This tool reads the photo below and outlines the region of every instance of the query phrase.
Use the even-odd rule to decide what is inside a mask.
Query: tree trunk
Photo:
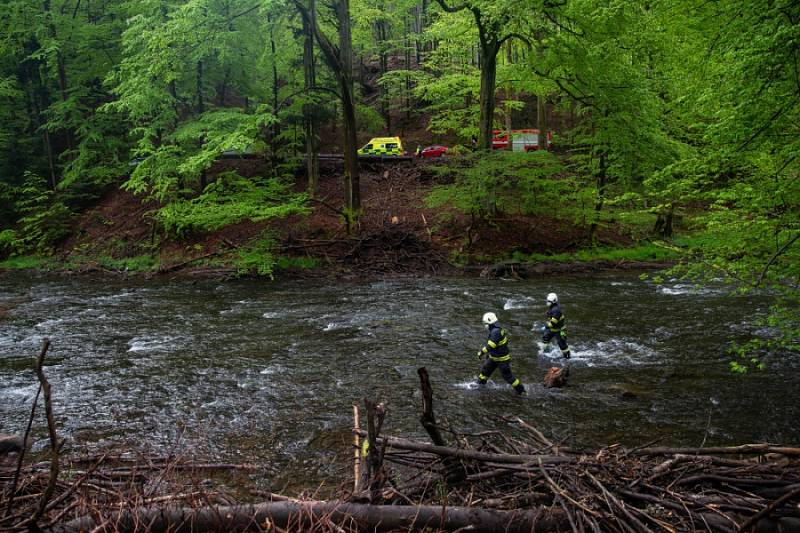
[[[225,69],[223,78],[222,83],[219,90],[218,97],[218,106],[223,107],[225,104],[228,83],[230,76],[231,70],[228,65]]]
[[[302,15],[310,24],[326,62],[337,78],[340,90],[344,128],[344,183],[346,204],[345,215],[348,233],[354,229],[361,209],[360,194],[359,171],[357,153],[355,106],[353,91],[353,57],[348,0],[340,0],[335,6],[335,12],[338,23],[339,43],[338,49],[320,30],[316,20],[312,18],[306,7],[298,0],[294,0],[295,5]]]
[[[319,167],[316,125],[313,110],[314,106],[307,102],[304,107],[304,126],[308,183],[307,188],[309,196],[314,198],[317,192],[319,176]],[[314,42],[313,31],[309,22],[303,17],[304,49],[303,57],[305,89],[307,95],[311,95],[315,85]],[[316,17],[316,9],[315,0],[309,0],[308,9],[313,22]]]
[[[406,36],[405,47],[405,67],[407,72],[411,70],[411,46],[409,26],[407,17],[404,17],[404,23]],[[409,75],[405,75],[405,105],[406,125],[410,121],[411,111],[411,106],[410,102],[411,98],[411,79]]]
[[[345,184],[346,207],[348,215],[347,226],[348,231],[352,230],[357,222],[361,207],[360,196],[359,170],[357,156],[356,122],[352,75],[352,62],[353,58],[351,28],[349,9],[349,0],[339,0],[336,8],[336,12],[339,29],[339,49],[340,71],[338,75],[342,99],[345,136],[344,134]]]
[[[360,198],[359,169],[357,157],[357,150],[355,105],[352,92],[352,83],[340,78],[340,87],[343,94],[342,103],[342,108],[344,123],[344,137],[345,187],[346,207],[353,220],[348,220],[348,229],[352,229],[351,224],[356,222],[360,208]]]
[[[671,204],[667,207],[666,212],[662,211],[657,214],[657,219],[654,226],[654,233],[664,238],[671,238],[673,234],[673,226],[674,204]]]
[[[66,102],[68,98],[68,85],[65,60],[59,47],[55,52],[56,62],[56,67],[58,79],[58,84],[62,102]],[[65,127],[64,132],[65,140],[68,150],[73,151],[75,144],[73,132],[69,129]],[[48,18],[48,29],[50,36],[54,41],[57,40],[57,32],[56,27],[51,18]],[[51,15],[51,4],[50,0],[44,0],[43,4],[43,8],[46,15]]]
[[[120,510],[107,517],[105,524],[113,524],[115,532],[135,532],[145,524],[150,532],[229,531],[244,531],[258,524],[268,524],[297,531],[322,525],[326,520],[349,529],[354,522],[363,525],[365,531],[421,531],[425,529],[451,531],[468,529],[477,533],[500,531],[511,533],[537,531],[559,531],[569,527],[566,516],[561,512],[538,509],[526,511],[506,511],[482,509],[474,507],[445,507],[425,505],[374,505],[347,503],[336,501],[283,501],[251,505],[229,506],[210,506],[197,509],[189,508],[157,509],[140,508],[133,510]],[[88,515],[52,529],[56,533],[91,531],[98,525],[93,517]]]
[[[495,102],[497,55],[499,48],[496,39],[482,39],[481,51],[480,92],[480,110],[479,127],[478,150],[491,150],[491,145]]]
[[[589,240],[593,245],[596,240],[596,232],[598,225],[598,220],[604,204],[604,198],[607,176],[607,154],[605,150],[603,150],[600,155],[599,170],[597,178],[597,184],[598,190],[594,210],[595,211],[592,223],[589,232]]]
[[[173,121],[171,129],[174,130],[177,126],[180,114],[177,86],[177,85],[175,80],[171,80],[168,84],[168,92],[172,98],[171,105],[174,114]]]
[[[387,25],[386,20],[381,20],[376,23],[376,31],[377,39],[380,50],[379,54],[380,70],[381,77],[388,72],[388,56],[386,48],[386,42],[388,38]],[[387,131],[391,132],[392,128],[389,105],[389,95],[387,87],[379,83],[379,93],[381,112],[386,122]]]
[[[427,19],[427,14],[429,7],[429,0],[422,0],[421,8],[420,23],[420,35],[423,34],[426,27]],[[436,41],[432,42],[428,41],[423,44],[423,51],[432,51],[435,49],[435,45]]]
[[[43,111],[50,105],[50,95],[44,83],[44,78],[41,71],[47,67],[37,60],[33,60],[28,70],[32,89],[32,96],[31,100],[33,105],[35,130],[42,130],[42,136],[43,146],[47,160],[50,174],[50,186],[53,191],[57,188],[58,181],[55,163],[55,156],[49,131],[42,127],[44,123]]]
[[[537,95],[537,127],[539,131],[538,142],[538,148],[545,150],[548,148],[547,133],[548,128],[549,128],[547,120],[546,101],[544,95]]]
[[[512,120],[512,107],[509,102],[513,97],[512,84],[509,81],[505,91],[506,100],[505,119],[505,123],[508,139],[507,151],[513,151]],[[510,65],[513,63],[511,40],[507,40],[506,55],[507,64]]]
[[[198,60],[197,65],[196,88],[196,92],[197,106],[196,108],[198,115],[202,114],[205,110],[204,106],[203,93],[203,64],[202,60]]]
[[[272,109],[274,114],[277,115],[279,102],[278,101],[279,83],[277,67],[277,60],[276,45],[274,35],[274,27],[271,16],[268,15],[267,19],[270,26],[270,45],[272,64]],[[271,164],[273,175],[277,175],[277,147],[278,123],[276,120],[270,127],[270,152]]]

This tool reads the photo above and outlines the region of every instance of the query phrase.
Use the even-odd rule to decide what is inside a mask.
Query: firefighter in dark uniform
[[[517,394],[525,394],[525,389],[519,380],[513,376],[510,363],[511,357],[509,348],[507,331],[498,324],[497,316],[491,312],[486,312],[482,320],[488,331],[488,337],[486,343],[477,354],[479,359],[487,356],[481,369],[478,379],[479,385],[484,385],[495,369],[499,368],[503,377],[515,390]]]
[[[558,303],[558,296],[554,293],[547,294],[547,302],[548,308],[546,325],[542,328],[543,334],[542,338],[543,342],[548,343],[555,338],[559,346],[563,358],[567,359],[571,358],[570,349],[566,341],[565,322],[565,318]]]

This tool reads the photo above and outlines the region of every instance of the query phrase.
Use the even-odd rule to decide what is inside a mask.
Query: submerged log
[[[448,531],[466,528],[475,532],[508,532],[557,531],[567,523],[562,512],[539,509],[526,511],[503,511],[465,507],[447,507],[427,505],[375,505],[320,501],[285,501],[239,506],[209,506],[198,509],[188,508],[144,508],[121,511],[105,517],[105,523],[114,524],[114,530],[119,533],[139,530],[144,523],[150,533],[205,531],[242,531],[257,525],[266,531],[276,527],[297,531],[325,520],[348,531],[357,530],[377,531],[434,529]],[[76,533],[80,531],[90,531],[99,526],[94,516],[85,516],[52,529],[56,533]]]

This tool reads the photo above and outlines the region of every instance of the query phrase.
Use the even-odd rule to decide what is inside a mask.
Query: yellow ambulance
[[[368,143],[358,150],[358,155],[394,156],[402,156],[404,153],[401,141],[399,137],[380,137],[376,138],[372,138]]]

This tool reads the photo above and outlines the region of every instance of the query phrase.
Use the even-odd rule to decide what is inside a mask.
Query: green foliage
[[[17,232],[10,229],[0,231],[0,256],[7,256],[11,254],[16,251],[16,246],[18,238]]]
[[[448,157],[453,156],[461,156],[473,153],[475,149],[473,149],[461,144],[456,144],[448,149],[447,153]]]
[[[143,160],[135,168],[124,187],[138,194],[148,193],[161,202],[177,200],[188,194],[187,186],[198,181],[224,151],[255,153],[264,146],[258,139],[259,132],[273,123],[275,118],[262,107],[254,114],[246,114],[238,110],[224,110],[210,111],[180,126],[168,138],[169,142],[156,147],[142,143],[137,153]]]
[[[369,106],[358,105],[356,108],[356,117],[357,123],[362,130],[369,132],[377,132],[384,131],[385,127],[385,122],[383,117],[373,108]]]
[[[319,261],[312,257],[297,257],[279,256],[276,261],[275,266],[277,270],[311,270],[319,266]]]
[[[274,254],[277,244],[275,237],[269,232],[264,232],[261,237],[253,242],[246,248],[239,250],[236,258],[233,263],[237,270],[239,276],[250,275],[255,275],[272,278],[277,262]]]
[[[257,222],[298,213],[305,213],[309,211],[305,203],[307,198],[305,194],[295,194],[291,192],[289,184],[277,179],[250,180],[232,173],[219,175],[216,181],[210,184],[200,196],[191,200],[177,200],[165,206],[156,213],[155,217],[168,232],[181,236],[189,232],[197,232],[212,231],[245,220]]]
[[[138,256],[115,259],[107,256],[101,256],[98,261],[100,265],[107,269],[125,272],[145,272],[157,270],[160,264],[158,258],[149,254],[138,255]]]
[[[19,222],[18,238],[12,245],[22,253],[31,252],[46,254],[52,252],[54,246],[60,241],[69,235],[72,218],[72,212],[47,186],[46,182],[42,177],[35,174],[28,173],[23,187],[21,191],[21,198],[18,205],[23,215]]]
[[[29,255],[27,256],[14,256],[0,262],[0,270],[19,270],[42,269],[52,266],[49,258],[37,256]]]
[[[662,247],[655,244],[646,244],[627,248],[595,247],[570,253],[553,254],[549,255],[536,253],[526,254],[515,251],[512,255],[512,259],[523,262],[557,262],[561,263],[602,261],[611,262],[639,262],[670,261],[679,260],[682,256],[679,252]]]
[[[693,219],[700,236],[691,242],[681,242],[688,259],[671,273],[703,283],[712,279],[725,281],[738,293],[755,293],[775,301],[763,319],[753,321],[754,338],[731,347],[731,369],[736,372],[763,368],[770,358],[799,353],[800,293],[796,280],[800,278],[800,187],[798,183],[800,143],[797,133],[797,118],[800,114],[800,91],[794,44],[800,36],[797,25],[791,22],[800,16],[800,7],[789,2],[758,1],[737,5],[727,2],[697,6],[681,22],[697,51],[672,64],[676,80],[682,80],[669,104],[672,118],[682,120],[680,135],[687,145],[679,160],[663,168],[646,181],[648,198],[689,211],[702,204],[708,208]]]
[[[472,67],[464,67],[468,72],[443,73],[439,72],[427,73],[416,73],[412,79],[416,80],[415,97],[427,103],[424,109],[432,115],[427,128],[432,132],[441,134],[453,132],[466,141],[478,134],[477,124],[480,112],[478,105],[478,100],[480,84],[478,76],[478,70]],[[392,75],[399,76],[405,73],[396,70]],[[390,81],[390,77],[385,75],[384,80]]]
[[[457,160],[450,160],[449,164],[433,166],[433,171],[440,175],[440,180],[447,180],[450,184],[437,186],[426,199],[427,207],[440,207],[446,205],[481,218],[491,218],[496,212],[531,214],[560,202],[559,197],[569,186],[569,180],[560,175],[564,169],[553,154],[546,152],[525,153],[502,151],[471,153]]]

